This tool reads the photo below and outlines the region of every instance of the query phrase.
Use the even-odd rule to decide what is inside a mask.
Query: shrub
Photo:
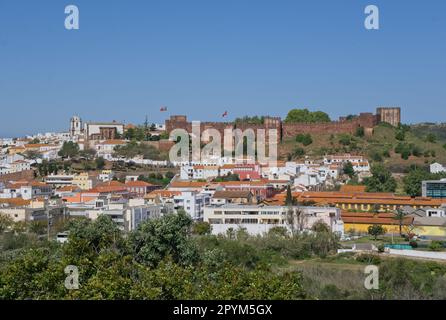
[[[311,145],[313,142],[312,138],[310,134],[298,134],[296,137],[296,141],[303,144],[305,146]]]
[[[351,144],[351,140],[352,140],[350,135],[348,134],[342,134],[339,139],[339,143],[345,146],[347,146]]]
[[[443,243],[440,241],[432,241],[429,246],[429,250],[434,251],[441,251],[443,247]]]
[[[435,143],[436,143],[437,139],[436,135],[432,133],[429,133],[426,137],[426,142]]]
[[[360,137],[364,137],[365,133],[364,129],[363,127],[359,127],[356,129],[355,136]]]
[[[378,255],[369,253],[363,253],[357,256],[356,257],[356,261],[364,263],[373,265],[377,265],[381,263],[381,259]]]
[[[416,248],[418,247],[418,243],[415,241],[413,240],[409,242],[410,246],[415,249]]]
[[[297,147],[294,151],[294,157],[301,157],[305,155],[305,150],[303,148],[299,147]]]

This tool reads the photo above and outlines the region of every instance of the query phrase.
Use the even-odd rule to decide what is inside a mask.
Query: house
[[[438,163],[434,163],[430,165],[430,172],[433,173],[433,174],[446,172],[446,169],[442,164]]]
[[[29,200],[33,199],[37,197],[49,197],[53,195],[53,190],[51,186],[47,184],[34,181],[29,182],[19,182],[11,183],[7,184],[3,191],[3,197],[10,198],[22,197],[25,200]]]
[[[384,213],[362,212],[354,212],[342,211],[341,216],[344,223],[344,227],[346,232],[358,233],[367,234],[369,226],[377,225],[381,225],[385,229],[387,233],[399,233],[399,221],[395,219],[395,215],[392,213]],[[412,225],[414,218],[410,216],[406,216],[402,223],[403,230],[407,231],[410,225]]]
[[[256,202],[259,202],[263,200],[274,196],[275,192],[274,186],[268,181],[229,181],[227,182],[221,182],[215,183],[221,186],[223,190],[232,191],[250,191],[254,197]]]
[[[161,206],[157,205],[145,204],[143,199],[139,199],[142,201],[123,200],[115,201],[112,199],[101,199],[103,198],[74,205],[68,206],[68,214],[74,217],[83,216],[93,220],[96,220],[99,216],[104,215],[109,216],[118,226],[122,231],[131,231],[136,229],[142,223],[150,219],[161,217]]]
[[[174,195],[174,209],[177,210],[182,209],[188,214],[195,220],[199,220],[203,218],[204,210],[205,206],[209,205],[211,198],[209,194],[201,192],[193,191],[182,191],[180,195]]]
[[[107,160],[111,160],[113,158],[113,154],[116,147],[125,145],[126,144],[126,140],[110,139],[112,140],[107,140],[99,142],[95,144],[95,150],[97,151],[97,155],[98,157],[102,157]]]
[[[236,204],[251,204],[256,201],[253,198],[253,194],[249,191],[215,191],[212,197],[211,201],[211,205],[218,205],[231,204],[229,203]]]
[[[325,165],[338,164],[344,164],[348,162],[353,163],[360,163],[365,162],[365,160],[363,156],[357,155],[346,154],[342,155],[329,155],[324,157],[323,162]]]
[[[192,181],[172,181],[168,186],[168,190],[173,191],[197,191],[197,192],[201,191],[209,184],[208,182]]]
[[[135,180],[137,181],[127,181],[125,182],[125,186],[130,194],[131,194],[138,197],[143,197],[148,193],[149,193],[154,190],[161,188],[161,186],[154,185],[146,182],[145,181],[141,181]]]

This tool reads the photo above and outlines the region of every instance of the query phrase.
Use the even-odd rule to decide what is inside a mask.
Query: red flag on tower
[[[165,106],[160,108],[160,112],[163,112],[167,111],[167,107]]]

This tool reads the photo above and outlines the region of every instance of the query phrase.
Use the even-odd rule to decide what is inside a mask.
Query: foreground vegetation
[[[68,222],[70,232],[69,241],[64,245],[44,240],[30,230],[24,232],[16,228],[8,231],[4,228],[0,237],[1,250],[0,261],[0,299],[335,299],[399,299],[410,298],[425,299],[446,298],[446,265],[430,262],[422,262],[399,259],[382,259],[376,256],[347,254],[335,255],[339,243],[337,237],[319,225],[312,233],[289,235],[281,228],[273,228],[269,234],[262,237],[249,236],[243,229],[230,231],[224,236],[211,236],[209,224],[203,223],[194,223],[184,212],[148,221],[129,234],[122,234],[109,217],[101,216],[94,222],[86,219],[75,219]],[[362,268],[369,264],[380,265],[380,290],[365,290],[363,286],[365,276]],[[63,270],[69,265],[78,266],[80,286],[78,290],[67,290],[64,285],[66,275]]]

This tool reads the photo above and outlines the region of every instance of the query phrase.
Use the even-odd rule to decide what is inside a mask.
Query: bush
[[[443,248],[443,243],[440,241],[432,241],[429,246],[429,250],[434,251],[441,251]]]
[[[418,247],[418,243],[415,241],[413,240],[409,242],[409,244],[413,249],[414,247],[414,249]]]
[[[426,142],[432,143],[436,143],[437,139],[436,135],[432,133],[429,133],[426,137]]]
[[[296,149],[295,147],[294,153],[294,157],[298,157],[297,158],[301,157],[305,155],[305,150],[303,148],[299,147],[297,147]]]
[[[298,134],[296,137],[296,141],[303,144],[305,146],[307,146],[313,143],[313,142],[312,138],[310,134]]]
[[[342,134],[339,139],[339,143],[345,146],[347,146],[351,144],[352,137],[348,134]]]
[[[356,257],[356,261],[364,263],[371,265],[377,265],[381,263],[381,259],[378,255],[374,254],[366,253],[362,253]]]
[[[364,137],[365,133],[364,129],[363,127],[359,127],[356,129],[355,136],[358,137],[362,137],[360,138]]]

